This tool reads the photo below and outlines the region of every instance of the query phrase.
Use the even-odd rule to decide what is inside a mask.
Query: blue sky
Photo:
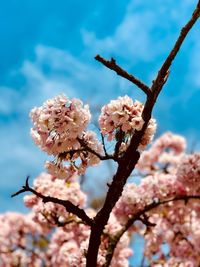
[[[34,0],[9,0],[1,2],[0,17],[0,117],[0,165],[1,169],[0,190],[0,212],[11,210],[23,211],[24,209],[21,198],[10,199],[10,194],[18,189],[22,185],[27,174],[33,177],[41,172],[46,155],[35,146],[29,135],[29,130],[31,125],[28,114],[32,107],[40,105],[47,99],[63,92],[70,97],[78,97],[95,107],[107,102],[113,98],[127,94],[135,98],[144,99],[135,87],[94,61],[94,56],[98,53],[107,58],[113,57],[126,69],[150,84],[160,66],[170,49],[181,27],[188,20],[197,0],[153,0],[149,1],[131,0],[72,1]],[[171,70],[171,74],[168,82],[160,96],[155,108],[154,115],[158,122],[158,133],[160,134],[168,130],[184,135],[189,140],[190,146],[195,143],[196,147],[200,147],[198,138],[200,131],[199,104],[200,94],[200,24],[199,21],[189,35]]]

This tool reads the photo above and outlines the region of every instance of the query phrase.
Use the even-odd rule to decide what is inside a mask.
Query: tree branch
[[[149,219],[146,220],[147,216],[146,217],[146,212],[148,212],[158,207],[159,206],[167,204],[171,202],[174,202],[182,200],[186,203],[191,199],[195,199],[200,200],[200,196],[178,196],[178,197],[159,202],[153,202],[145,207],[144,209],[138,212],[127,221],[126,225],[112,238],[111,239],[108,248],[106,256],[106,262],[103,267],[107,267],[110,265],[114,252],[115,249],[120,239],[127,230],[132,226],[134,222],[138,220],[142,221],[145,225],[146,225],[151,227],[156,226],[147,220]],[[141,217],[144,216],[144,218]]]
[[[112,57],[111,60],[106,60],[102,57],[100,55],[96,55],[95,58],[96,60],[100,62],[105,66],[110,69],[114,71],[120,76],[128,80],[134,84],[138,87],[147,95],[149,95],[151,92],[150,88],[137,78],[127,72],[118,65],[117,65],[115,60]]]
[[[80,208],[69,201],[68,200],[64,200],[49,196],[45,196],[42,194],[38,192],[29,186],[29,177],[27,177],[26,182],[24,186],[22,186],[22,189],[15,193],[10,196],[13,197],[25,192],[30,192],[37,196],[37,197],[41,198],[44,203],[50,202],[64,206],[67,212],[72,213],[78,217],[85,223],[88,225],[92,226],[93,224],[93,220],[87,216],[87,215],[83,209],[80,209]]]
[[[107,61],[98,55],[94,58],[115,72],[119,75],[129,80],[135,84],[146,93],[147,99],[142,113],[142,117],[144,121],[144,125],[140,131],[135,131],[131,139],[130,144],[122,158],[120,158],[117,171],[113,178],[112,182],[109,187],[106,198],[104,204],[102,208],[97,214],[94,219],[94,223],[91,227],[91,233],[89,243],[88,252],[86,257],[87,259],[86,267],[94,267],[96,266],[98,251],[101,241],[101,237],[104,228],[108,221],[111,212],[116,203],[120,197],[122,193],[125,184],[128,178],[134,169],[137,162],[141,154],[137,151],[140,143],[150,120],[153,108],[156,102],[158,96],[163,87],[166,82],[169,75],[169,69],[181,46],[185,38],[192,27],[200,16],[200,0],[199,0],[196,8],[191,18],[187,24],[183,27],[179,36],[172,50],[164,63],[160,69],[157,76],[150,89],[141,83],[134,77],[130,75],[120,67],[116,64],[115,60]]]

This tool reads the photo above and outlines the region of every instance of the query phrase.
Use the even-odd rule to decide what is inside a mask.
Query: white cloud
[[[161,55],[166,52],[166,45],[172,44],[175,36],[181,26],[185,23],[191,12],[195,2],[194,0],[180,1],[175,2],[171,0],[166,0],[162,5],[160,0],[148,1],[132,0],[127,7],[126,12],[120,24],[115,29],[113,34],[102,38],[98,37],[98,33],[90,31],[86,29],[82,29],[82,34],[84,42],[90,49],[96,52],[105,53],[112,56],[119,56],[128,60],[132,64],[136,63],[138,60],[143,61],[154,61],[156,56]]]
[[[79,97],[89,102],[105,101],[109,99],[111,94],[112,95],[124,94],[124,88],[130,88],[129,83],[116,76],[117,75],[98,64],[94,65],[94,60],[87,64],[84,62],[84,58],[78,59],[66,51],[46,46],[38,45],[35,50],[36,57],[34,61],[25,60],[19,72],[21,73],[26,80],[25,86],[27,90],[26,103],[29,98],[31,103],[40,104],[46,99],[54,96],[59,93],[64,93],[71,97]],[[102,99],[101,93],[104,93],[104,99]],[[48,72],[44,69],[48,67]]]
[[[85,44],[97,53],[101,53],[105,52],[113,56],[120,56],[124,58],[131,58],[134,62],[139,58],[142,60],[147,60],[151,59],[154,55],[154,50],[148,50],[147,54],[147,47],[151,47],[150,44],[150,39],[148,33],[150,30],[151,24],[144,26],[145,31],[141,30],[140,19],[140,14],[132,15],[127,13],[123,21],[116,29],[115,33],[111,36],[106,37],[102,39],[98,39],[98,38],[94,32],[90,32],[86,30],[82,30],[82,34]],[[145,14],[146,20],[151,20],[151,14],[148,12]]]

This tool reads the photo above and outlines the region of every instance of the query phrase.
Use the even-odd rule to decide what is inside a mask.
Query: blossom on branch
[[[41,107],[32,109],[30,116],[33,122],[33,127],[31,131],[32,138],[39,147],[46,152],[51,155],[56,155],[70,149],[75,149],[78,145],[77,137],[80,137],[87,126],[90,120],[91,116],[88,105],[84,106],[82,102],[78,99],[74,99],[70,100],[64,95],[60,95],[52,99],[47,100]]]
[[[177,174],[179,181],[186,185],[187,186],[189,191],[192,192],[196,192],[200,193],[200,153],[193,153],[195,154],[187,155],[185,156],[180,163],[180,164],[177,170]]]
[[[128,217],[129,218],[140,211],[141,211],[147,206],[154,202],[161,202],[165,200],[170,199],[174,197],[186,194],[186,191],[184,185],[180,183],[175,175],[167,174],[160,174],[156,173],[156,174],[148,176],[142,179],[141,183],[138,186],[134,183],[128,183],[124,189],[121,197],[114,208],[114,212],[118,219],[123,222],[126,222]]]
[[[64,182],[66,180],[56,179],[49,174],[43,173],[34,180],[33,188],[45,196],[49,196],[57,198],[64,200],[70,200],[74,205],[78,205],[81,209],[85,206],[86,202],[86,195],[81,191],[79,183],[74,181],[72,182]],[[48,231],[54,226],[55,226],[57,222],[65,222],[71,218],[73,215],[66,211],[65,207],[61,206],[61,205],[49,202],[45,204],[40,198],[35,195],[26,195],[24,198],[24,202],[27,207],[32,208],[33,218],[36,222],[43,226],[44,229]]]
[[[184,157],[185,153],[186,145],[186,141],[183,137],[179,135],[173,134],[171,132],[167,132],[162,135],[158,138],[155,141],[150,148],[142,153],[140,158],[137,164],[136,168],[145,173],[149,173],[153,172],[154,174],[155,170],[159,171],[162,166],[166,168],[167,172],[171,173],[176,172],[176,168],[178,165],[181,159]]]
[[[0,215],[0,266],[6,267],[15,266],[28,266],[33,267],[42,266],[45,258],[45,254],[42,248],[42,244],[47,243],[43,234],[43,230],[41,226],[33,221],[32,213],[27,215],[21,214],[14,212],[8,212]]]
[[[103,151],[102,144],[98,141],[94,132],[90,131],[85,131],[90,120],[91,116],[88,105],[83,106],[83,103],[78,99],[69,99],[64,95],[60,95],[45,102],[42,107],[35,108],[30,112],[30,116],[33,122],[33,127],[31,130],[31,135],[36,144],[47,153],[56,157],[54,161],[50,162],[48,161],[45,165],[47,169],[53,176],[67,180],[70,176],[68,173],[69,171],[80,174],[84,173],[87,167],[98,164],[100,160],[98,156]],[[77,164],[78,159],[82,161]],[[68,165],[64,164],[68,161]]]
[[[107,135],[109,142],[115,138],[117,139],[118,133],[120,130],[123,134],[123,142],[126,143],[129,141],[134,132],[134,131],[138,131],[142,129],[144,122],[142,118],[142,113],[144,106],[141,102],[137,101],[138,100],[134,101],[126,95],[124,97],[120,97],[116,100],[113,100],[108,104],[102,107],[101,114],[99,118],[99,123],[101,131],[103,135]],[[148,124],[147,128],[143,137],[139,148],[144,149],[148,143],[150,143],[152,139],[156,129],[156,123],[154,119],[151,119]]]

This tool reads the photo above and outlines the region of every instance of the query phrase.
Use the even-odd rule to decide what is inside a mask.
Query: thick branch
[[[169,73],[169,68],[174,59],[178,52],[186,36],[198,18],[200,13],[200,0],[190,20],[182,30],[173,48],[160,70],[155,80],[152,85],[151,89],[143,87],[143,83],[138,83],[137,78],[137,84],[147,95],[147,99],[143,110],[142,117],[144,121],[144,125],[140,131],[136,131],[133,135],[129,146],[124,156],[120,159],[117,171],[110,186],[103,206],[94,219],[94,223],[91,228],[91,232],[87,256],[87,263],[86,267],[94,267],[96,266],[98,250],[101,242],[101,237],[104,228],[108,221],[110,213],[121,195],[125,184],[132,171],[133,171],[138,160],[140,156],[140,154],[137,150],[140,143],[151,118],[152,111],[158,96],[165,83],[167,80]],[[119,75],[129,80],[135,84],[135,76],[133,80],[131,75],[130,75],[120,67],[116,64],[115,60],[107,61],[98,55],[95,59],[99,61],[107,67],[115,71]]]
[[[24,186],[22,186],[22,189],[12,195],[11,197],[14,197],[22,193],[27,192],[31,192],[38,197],[41,198],[44,203],[50,202],[64,206],[67,212],[71,213],[75,215],[80,218],[83,222],[91,226],[93,224],[93,220],[87,216],[87,215],[83,209],[80,209],[80,208],[69,201],[68,200],[64,200],[49,196],[45,196],[42,194],[38,192],[29,186],[29,181],[28,183],[29,177],[27,177],[26,182]]]
[[[95,59],[100,62],[108,68],[114,71],[120,76],[128,80],[134,84],[138,87],[147,95],[149,95],[151,93],[150,88],[137,78],[127,72],[118,65],[117,65],[115,60],[113,58],[110,60],[106,60],[102,57],[100,55],[96,55],[98,56],[95,56]]]
[[[139,211],[131,217],[123,227],[115,236],[111,238],[107,251],[106,258],[106,262],[103,267],[107,267],[110,265],[114,252],[115,249],[120,239],[127,230],[132,226],[135,221],[140,220],[144,223],[146,224],[143,218],[141,218],[141,216],[145,216],[146,218],[146,212],[147,212],[151,211],[159,206],[167,204],[171,202],[174,202],[182,200],[186,202],[186,203],[191,199],[195,199],[200,200],[200,196],[178,196],[176,198],[158,202],[153,202],[145,207],[143,210]],[[147,226],[154,226],[154,224],[152,224],[147,221]]]

